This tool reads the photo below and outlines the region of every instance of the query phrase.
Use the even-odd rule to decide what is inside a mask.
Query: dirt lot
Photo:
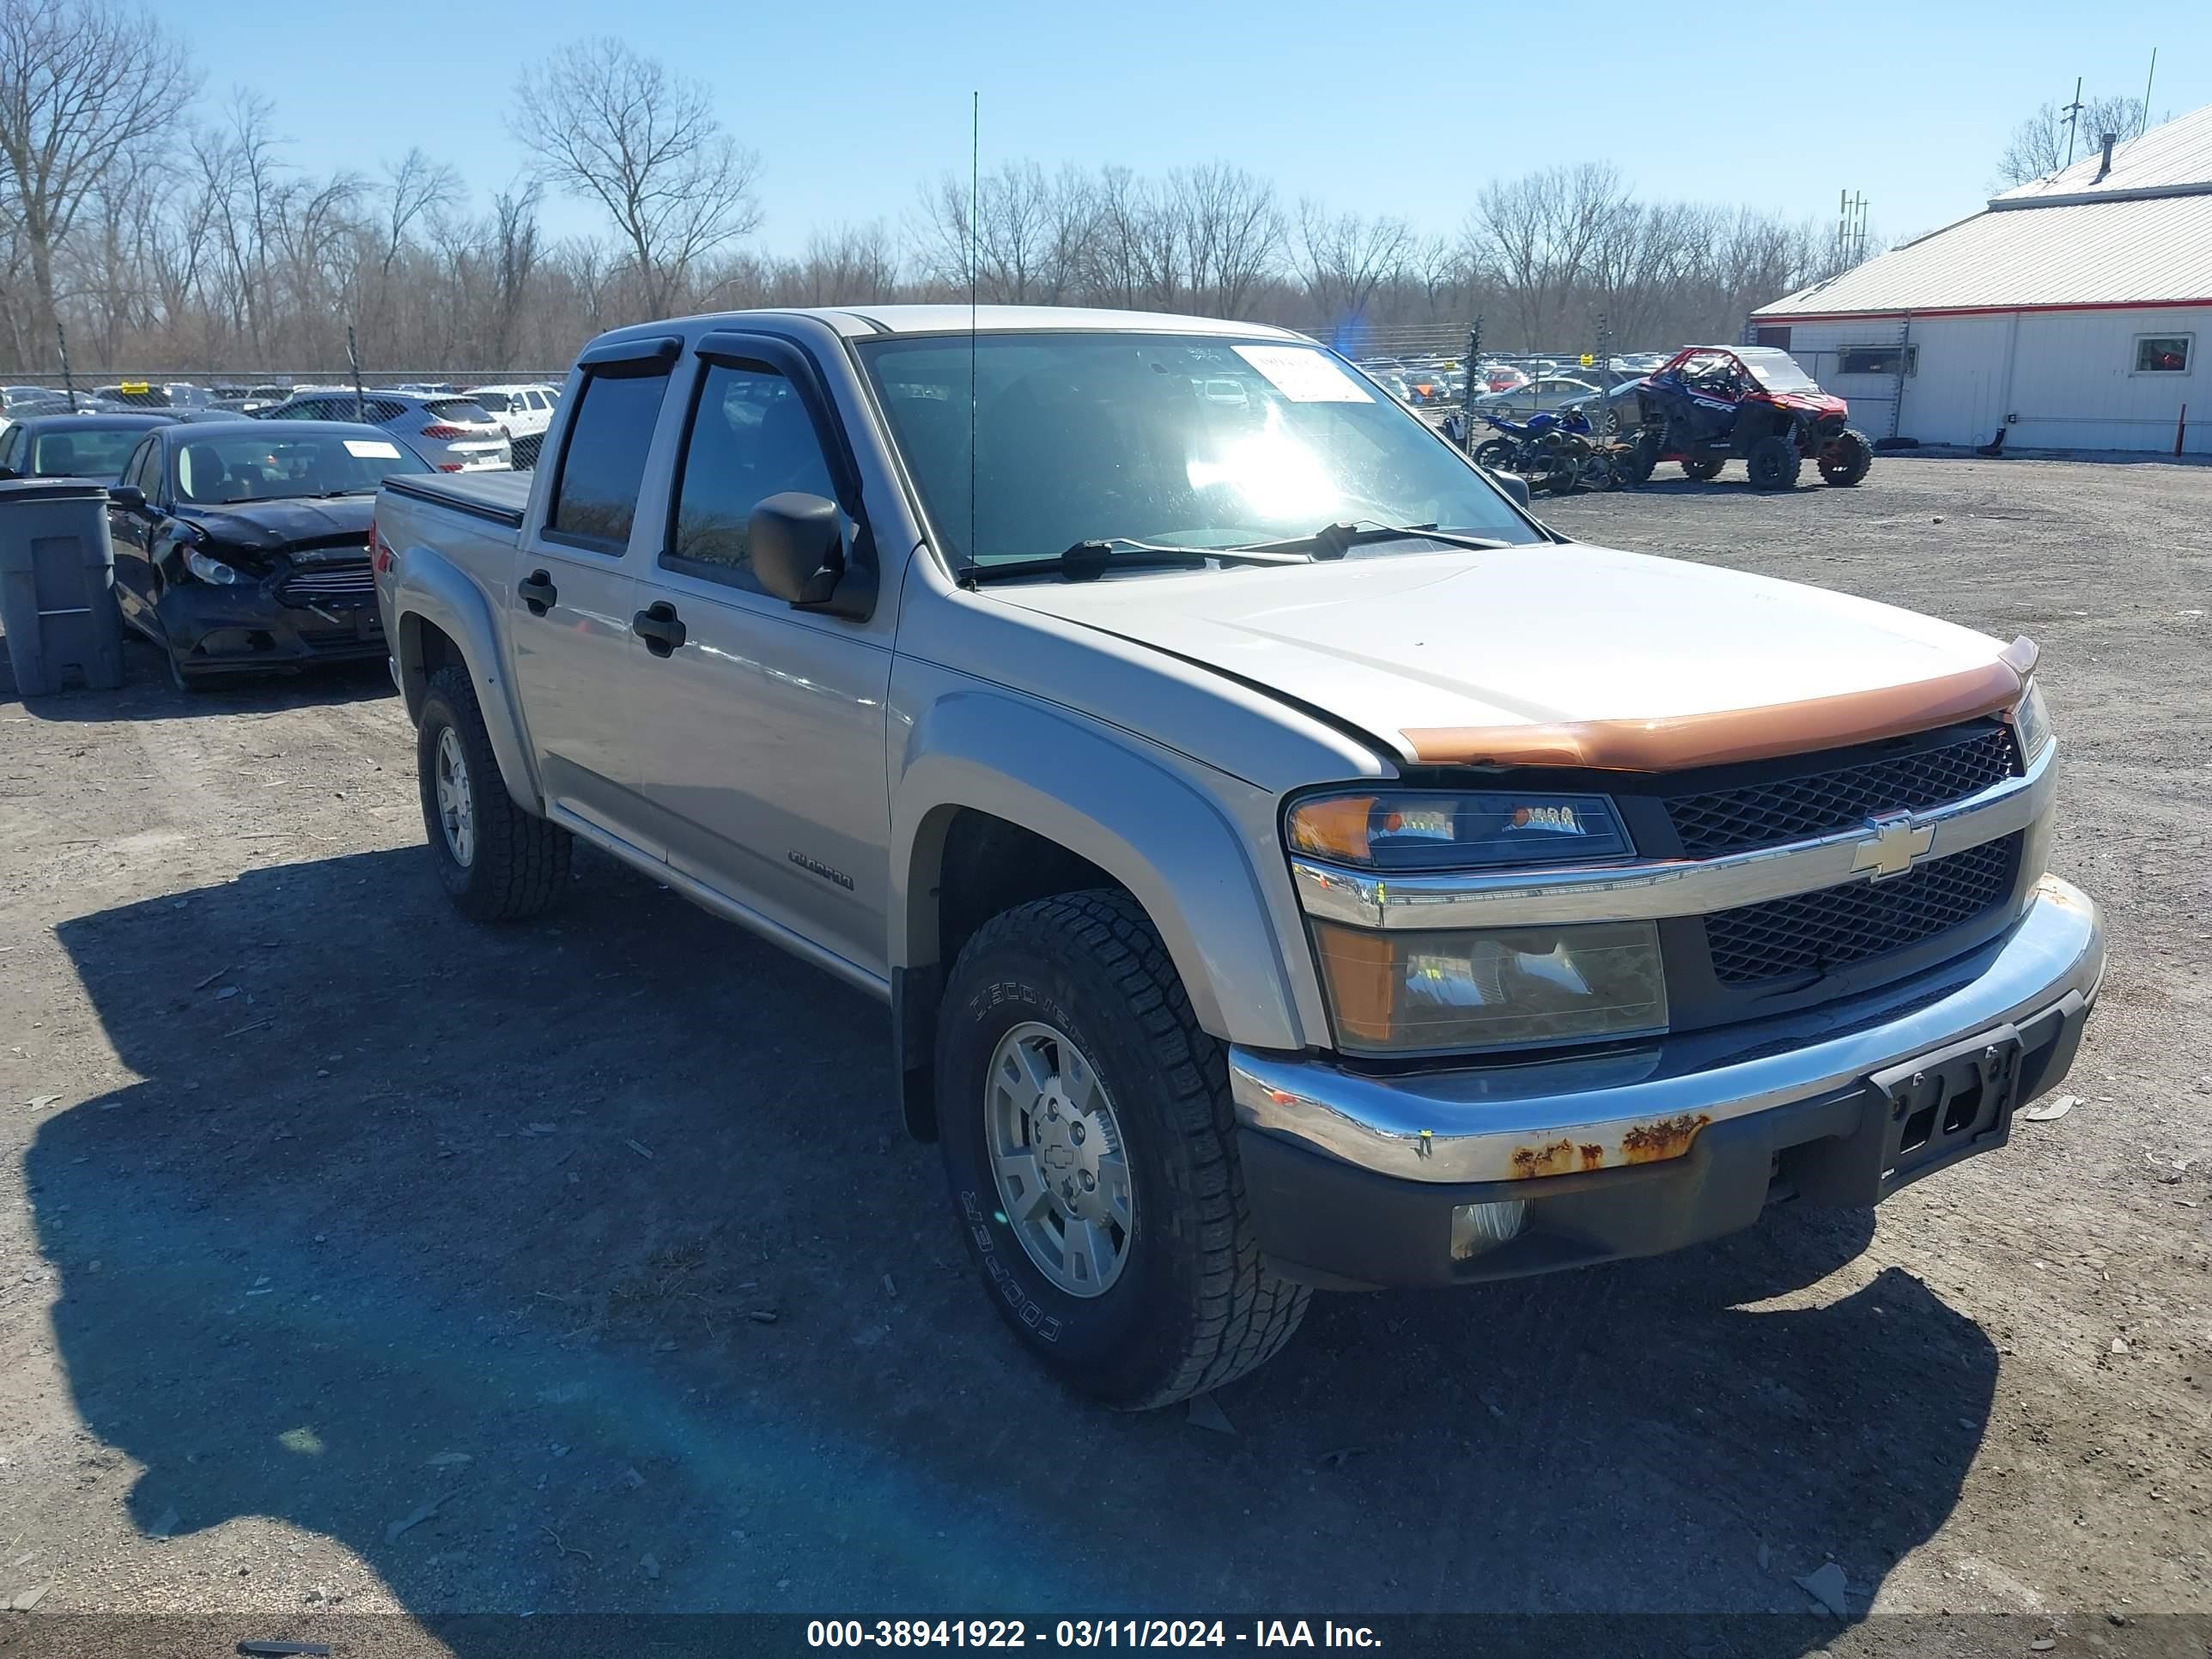
[[[333,1627],[379,1650],[477,1652],[453,1613],[711,1609],[966,1613],[1807,1612],[1796,1577],[1836,1561],[1859,1613],[1951,1614],[1971,1650],[2080,1652],[2155,1631],[2158,1651],[2203,1652],[2204,1633],[2154,1614],[2212,1614],[2212,990],[2211,469],[1884,459],[1864,489],[1771,496],[1675,480],[1548,509],[1577,534],[1844,587],[2040,642],[2069,769],[2054,864],[2107,905],[2114,963],[2074,1081],[2081,1107],[1871,1215],[1778,1212],[1751,1234],[1680,1256],[1462,1294],[1322,1297],[1288,1352],[1217,1400],[1235,1431],[1096,1412],[1048,1387],[1018,1356],[961,1261],[931,1150],[897,1132],[880,1009],[602,860],[580,856],[571,904],[544,925],[488,933],[452,915],[426,872],[405,715],[377,672],[180,696],[137,654],[129,687],[0,708],[0,1599],[46,1588],[33,1613],[0,1618],[0,1647],[88,1612],[224,1614],[187,1645]],[[1884,1627],[1749,1624],[1727,1652],[1874,1651]]]

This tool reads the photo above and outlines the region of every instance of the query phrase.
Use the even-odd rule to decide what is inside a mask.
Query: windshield
[[[1224,547],[1307,535],[1334,522],[1432,526],[1526,544],[1541,538],[1475,471],[1399,404],[1367,386],[1323,351],[1311,346],[1125,332],[981,335],[973,341],[973,456],[969,337],[876,338],[859,347],[944,548],[956,564],[999,562],[1057,555],[1081,542],[1121,538],[1175,547]]]
[[[1778,392],[1819,391],[1817,385],[1789,355],[1778,349],[1744,349],[1739,355],[1742,362],[1767,390]]]
[[[86,477],[118,482],[131,453],[146,434],[143,425],[113,428],[80,428],[37,434],[33,441],[30,476]]]
[[[181,447],[176,454],[174,480],[178,500],[204,505],[373,492],[386,476],[428,472],[429,465],[392,440],[370,429],[356,428],[356,436],[344,432],[247,434],[195,440]]]

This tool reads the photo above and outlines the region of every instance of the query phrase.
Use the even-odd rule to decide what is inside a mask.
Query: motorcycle
[[[1608,446],[1601,445],[1588,415],[1580,405],[1570,405],[1559,412],[1539,412],[1521,423],[1485,411],[1479,417],[1502,435],[1485,441],[1471,455],[1475,463],[1493,470],[1512,471],[1530,478],[1532,485],[1561,495],[1581,487],[1603,490],[1613,488],[1623,475]]]

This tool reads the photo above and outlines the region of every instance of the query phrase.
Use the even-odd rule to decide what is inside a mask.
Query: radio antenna
[[[978,427],[977,318],[980,224],[980,91],[971,91],[971,181],[969,232],[969,263],[970,317],[970,526],[966,551],[968,562],[974,563],[977,555]]]

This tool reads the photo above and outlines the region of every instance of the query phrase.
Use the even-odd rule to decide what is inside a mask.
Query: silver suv
[[[298,393],[277,406],[256,411],[260,417],[274,420],[363,421],[392,431],[441,471],[459,472],[507,468],[512,463],[511,443],[501,422],[479,404],[465,397],[422,395],[380,388],[369,390],[357,405],[354,392],[320,390]]]

